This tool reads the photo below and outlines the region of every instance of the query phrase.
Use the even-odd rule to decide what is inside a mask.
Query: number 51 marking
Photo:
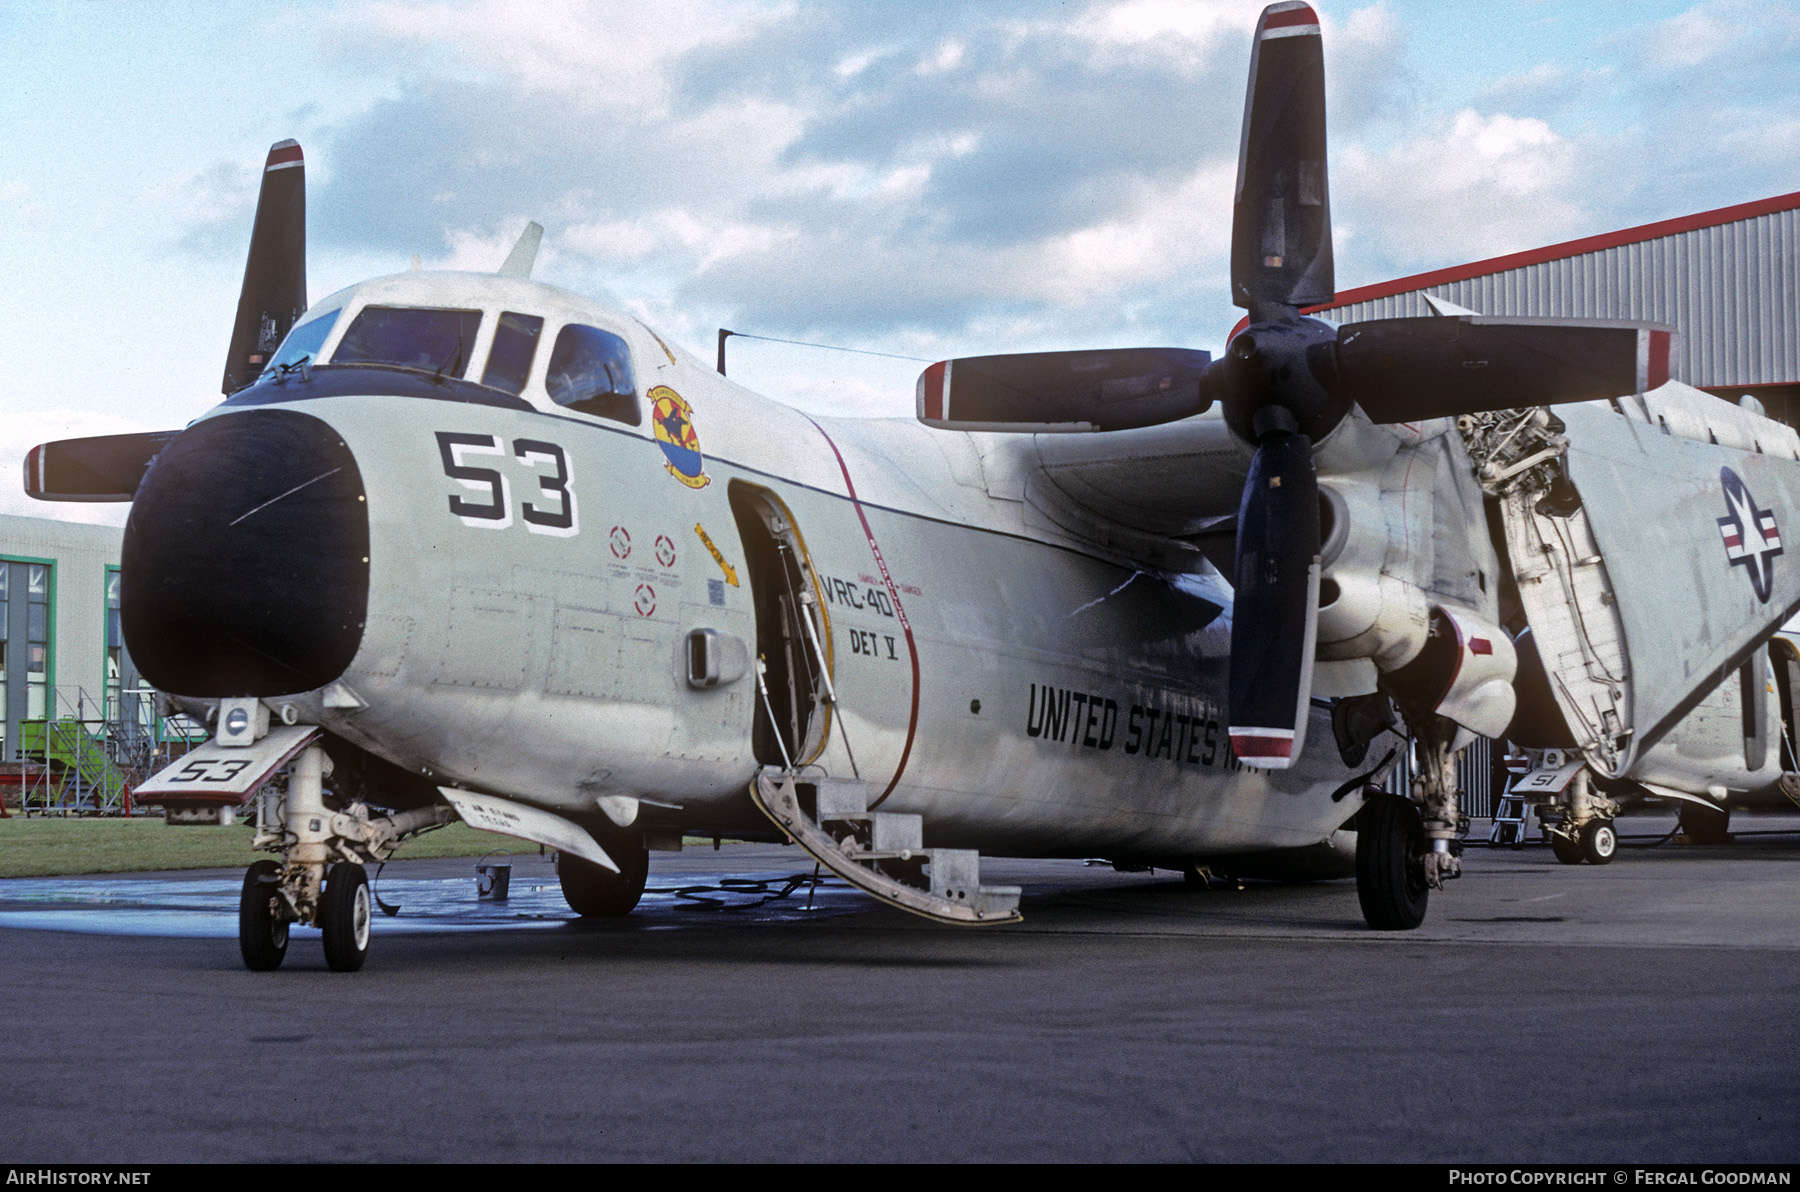
[[[501,470],[471,465],[468,460],[486,457],[503,460],[509,455],[494,435],[435,432],[444,473],[472,493],[483,494],[485,501],[450,494],[448,499],[450,512],[471,528],[504,529],[512,524],[511,485]],[[519,502],[519,514],[530,532],[568,538],[578,533],[576,497],[571,488],[572,476],[565,450],[556,444],[534,439],[513,440],[511,456],[532,470],[543,498],[553,498],[553,503]],[[545,464],[555,465],[553,476],[538,470]]]

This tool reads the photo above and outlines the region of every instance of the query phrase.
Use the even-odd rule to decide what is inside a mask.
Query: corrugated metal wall
[[[1505,315],[1645,319],[1671,324],[1681,333],[1682,349],[1674,369],[1677,378],[1702,387],[1800,382],[1800,210],[1792,209],[1428,287],[1430,293],[1484,314]],[[1321,311],[1336,321],[1428,315],[1422,289]]]

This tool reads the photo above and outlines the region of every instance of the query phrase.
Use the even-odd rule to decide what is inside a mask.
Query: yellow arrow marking
[[[736,571],[726,560],[718,548],[700,524],[696,524],[695,531],[701,541],[723,572],[727,583],[734,587],[740,586]]]

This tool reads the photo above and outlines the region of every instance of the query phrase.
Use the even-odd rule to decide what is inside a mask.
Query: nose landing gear
[[[370,948],[372,900],[364,863],[384,860],[405,837],[457,818],[448,804],[435,804],[398,814],[378,814],[359,801],[335,812],[325,805],[322,782],[330,767],[322,747],[313,743],[299,753],[288,766],[284,793],[266,788],[258,797],[256,848],[281,853],[282,861],[258,860],[246,872],[239,905],[239,945],[246,967],[256,972],[278,969],[287,953],[290,926],[295,923],[320,927],[326,962],[332,971],[351,972],[364,967]]]
[[[1552,851],[1558,861],[1569,866],[1586,862],[1592,865],[1604,865],[1610,862],[1617,851],[1618,844],[1614,821],[1619,808],[1611,799],[1595,791],[1589,772],[1584,768],[1575,775],[1564,792],[1561,820],[1551,832]]]

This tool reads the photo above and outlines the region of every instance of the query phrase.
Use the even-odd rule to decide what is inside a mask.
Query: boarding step
[[[1509,845],[1519,849],[1524,843],[1532,806],[1532,798],[1510,790],[1497,799],[1490,835],[1490,844]]]
[[[940,922],[967,925],[1019,922],[1020,887],[980,885],[978,850],[924,848],[921,815],[868,810],[869,785],[861,781],[799,777],[771,767],[759,773],[750,791],[760,809],[821,864],[858,888],[891,905]]]

